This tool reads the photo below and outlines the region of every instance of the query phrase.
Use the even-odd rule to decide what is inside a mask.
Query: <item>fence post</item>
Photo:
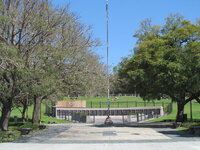
[[[192,107],[192,101],[190,101],[190,120],[192,121],[193,120]]]
[[[139,122],[139,114],[137,112],[137,122]]]
[[[66,111],[65,112],[65,120],[67,120]]]
[[[95,123],[95,114],[93,117],[93,123]]]
[[[172,113],[173,109],[173,103],[171,101],[170,108],[170,113]]]

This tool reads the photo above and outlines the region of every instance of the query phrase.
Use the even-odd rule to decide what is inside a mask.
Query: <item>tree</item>
[[[18,51],[13,47],[8,45],[4,39],[2,38],[0,38],[0,102],[2,105],[2,113],[0,121],[0,127],[2,131],[8,130],[7,129],[11,111],[13,104],[16,99],[16,98],[20,93],[21,89],[20,88],[25,76],[26,76],[26,70],[24,70],[23,63],[24,65],[23,60],[18,57],[19,55]]]
[[[32,123],[39,123],[39,117],[42,101],[53,98],[57,99],[64,95],[68,95],[72,91],[81,91],[81,93],[86,94],[91,85],[95,88],[100,87],[99,91],[105,87],[95,85],[91,78],[97,79],[103,83],[100,79],[104,77],[104,66],[100,63],[100,59],[97,55],[93,53],[92,49],[100,45],[98,40],[92,38],[91,27],[88,27],[80,23],[77,16],[70,12],[69,7],[61,8],[56,8],[52,7],[48,0],[5,0],[0,2],[0,36],[9,48],[1,47],[1,62],[10,61],[4,70],[0,70],[2,75],[0,79],[2,83],[2,88],[0,102],[2,105],[2,113],[1,122],[2,130],[7,130],[7,127],[10,114],[10,109],[16,105],[19,99],[24,108],[22,112],[22,117],[27,107],[26,99],[28,98],[34,105]],[[4,106],[9,109],[9,113],[6,115],[3,114],[8,110],[4,110]],[[6,92],[12,87],[10,97],[6,96],[10,91]],[[2,123],[7,119],[6,124]],[[6,79],[8,75],[10,80]],[[10,52],[14,52],[12,56]]]
[[[45,61],[45,60],[50,58],[51,52],[48,56],[48,52],[52,50],[50,45],[52,44],[55,36],[55,28],[57,28],[62,21],[65,13],[65,9],[63,9],[56,11],[50,7],[49,1],[37,0],[27,0],[23,1],[19,0],[14,1],[6,0],[0,2],[1,9],[0,10],[0,14],[1,24],[0,33],[7,43],[7,44],[12,46],[16,48],[18,54],[18,58],[23,60],[24,65],[24,69],[29,73],[26,79],[29,84],[23,82],[24,84],[20,86],[20,95],[26,94],[26,90],[21,90],[26,88],[30,89],[29,96],[34,100],[35,108],[33,117],[34,123],[38,123],[38,112],[40,111],[40,107],[41,99],[52,93],[55,89],[50,87],[52,82],[52,77],[50,80],[51,75],[49,76],[51,70]],[[7,104],[7,107],[11,108],[14,101],[14,96],[9,99],[4,101],[10,101],[9,106]],[[59,81],[54,80],[53,84],[54,83],[58,83]],[[15,89],[19,85],[14,84]],[[47,89],[42,90],[41,91],[42,87]],[[43,92],[44,95],[39,94]],[[48,77],[49,80],[47,80],[47,75]],[[4,113],[4,109],[2,112]]]
[[[200,41],[199,43],[200,35],[200,28],[199,24],[193,24],[188,20],[184,20],[182,16],[176,15],[171,15],[166,19],[166,23],[163,27],[159,26],[152,26],[149,20],[145,21],[149,23],[143,23],[142,29],[134,35],[138,38],[136,49],[136,54],[122,62],[121,61],[119,73],[120,77],[127,80],[132,82],[132,88],[136,87],[137,92],[139,92],[141,97],[145,99],[153,98],[156,99],[160,99],[164,95],[166,95],[172,99],[172,100],[177,102],[177,108],[178,108],[176,120],[178,122],[184,121],[184,105],[193,100],[200,102],[199,98],[200,94],[200,49]]]

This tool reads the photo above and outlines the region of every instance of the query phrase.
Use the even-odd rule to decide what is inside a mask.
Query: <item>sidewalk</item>
[[[15,144],[11,143],[7,144],[0,144],[0,150],[132,150],[130,149],[139,150],[199,150],[200,146],[200,142],[182,142],[174,143],[176,142],[170,143],[158,143],[154,142],[156,143],[136,143],[116,144]]]

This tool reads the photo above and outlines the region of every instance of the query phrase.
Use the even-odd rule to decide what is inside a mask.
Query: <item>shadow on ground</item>
[[[190,134],[185,131],[182,131],[174,130],[172,131],[158,131],[158,132],[163,134],[167,136],[172,135],[172,136],[181,137],[195,137],[195,136]]]

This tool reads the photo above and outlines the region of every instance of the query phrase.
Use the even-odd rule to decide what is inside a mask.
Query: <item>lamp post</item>
[[[107,30],[106,34],[107,38],[107,43],[106,41],[107,45],[107,78],[106,76],[107,80],[107,117],[104,123],[104,124],[109,125],[113,124],[113,123],[110,117],[110,88],[109,73],[109,26],[108,21],[109,23],[108,8],[108,0],[106,0],[106,30]]]

